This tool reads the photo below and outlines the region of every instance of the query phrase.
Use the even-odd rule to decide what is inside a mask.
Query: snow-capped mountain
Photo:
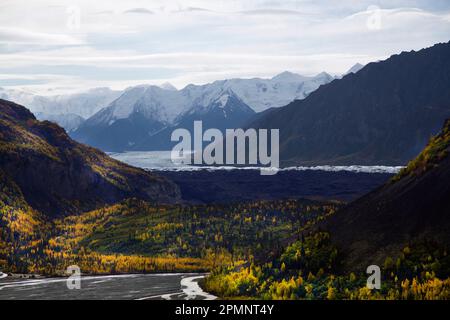
[[[85,120],[85,119],[78,115],[70,113],[64,114],[47,114],[39,112],[38,112],[34,114],[38,120],[46,120],[57,123],[59,125],[64,128],[69,133],[77,129]]]
[[[360,64],[361,63],[357,63],[351,67],[344,75],[350,74],[352,73],[356,73],[362,69],[363,67],[364,69],[364,65]]]
[[[161,84],[159,87],[163,89],[170,90],[176,90],[174,91],[178,90],[177,88],[170,83],[168,82],[164,82],[166,83]]]
[[[45,112],[49,114],[61,114],[70,113],[78,115],[86,119],[97,113],[101,109],[107,106],[121,95],[121,91],[112,90],[109,88],[95,88],[84,92],[73,94],[52,96],[48,98],[55,104],[47,110],[35,110],[38,111]]]
[[[37,95],[31,92],[23,90],[19,90],[11,89],[0,88],[0,98],[6,100],[12,101],[19,104],[26,106],[30,109],[32,108],[29,106],[34,106],[37,108],[42,108],[47,105],[51,104],[50,100],[45,97]]]
[[[56,122],[68,131],[74,130],[80,125],[82,120],[90,117],[96,113],[101,109],[107,106],[113,101],[120,96],[121,92],[112,90],[108,88],[95,88],[81,93],[60,95],[48,96],[37,95],[32,92],[21,90],[0,88],[0,98],[11,101],[25,106],[42,120],[48,120]]]
[[[201,96],[196,92],[183,92],[163,89],[155,86],[140,86],[127,89],[123,95],[108,107],[102,110],[82,124],[79,129],[72,133],[73,137],[80,141],[108,151],[141,150],[168,150],[174,145],[170,140],[170,135],[175,128],[184,128],[192,131],[194,120],[202,120],[205,130],[209,128],[217,128],[221,130],[235,128],[242,125],[256,113],[246,104],[230,89],[219,91],[205,91]]]
[[[260,112],[270,108],[281,107],[297,99],[302,99],[315,90],[321,85],[331,82],[334,78],[330,75],[324,72],[312,77],[303,76],[286,71],[270,79],[262,79],[258,78],[248,79],[234,79],[218,81],[202,86],[197,86],[191,85],[186,87],[183,91],[191,92],[206,91],[216,91],[230,89],[256,112]]]
[[[129,88],[123,91],[115,91],[108,88],[98,88],[75,94],[48,96],[40,96],[28,91],[18,90],[0,89],[0,97],[24,105],[34,113],[38,114],[40,119],[54,121],[61,125],[77,139],[109,151],[120,149],[125,150],[140,145],[143,134],[146,137],[154,135],[165,128],[171,128],[181,123],[186,124],[186,119],[208,119],[220,128],[233,128],[244,123],[237,120],[246,120],[248,115],[272,108],[281,107],[297,99],[303,99],[321,85],[333,81],[333,77],[324,72],[312,77],[304,76],[289,72],[284,72],[270,79],[255,78],[222,80],[203,85],[189,85],[179,90],[169,83],[165,83],[159,86],[151,85],[141,85]]]
[[[196,105],[178,117],[176,124],[171,129],[175,127],[192,130],[194,121],[201,120],[203,125],[203,129],[215,128],[224,132],[227,129],[232,129],[242,127],[256,112],[251,108],[230,89],[226,89],[218,94],[210,100],[209,104],[203,106],[201,105]]]
[[[160,87],[151,85],[141,85],[126,89],[120,97],[110,103],[108,107],[103,109],[89,119],[87,124],[94,125],[112,125],[115,121],[128,118],[134,113],[138,113],[146,118],[164,123],[172,123],[188,106],[189,102],[178,91],[170,89],[164,89]]]
[[[171,135],[174,130],[178,128],[188,129],[193,137],[194,121],[202,121],[202,129],[205,130],[212,128],[218,129],[224,133],[228,129],[234,129],[244,126],[256,113],[236,95],[230,88],[219,93],[212,99],[208,105],[203,106],[197,105],[186,112],[177,117],[175,124],[167,126],[153,134],[146,136],[138,143],[132,146],[129,150],[141,151],[146,150],[170,150],[177,142],[171,142]]]
[[[228,116],[236,112],[242,112],[248,114],[254,114],[255,112],[237,96],[235,92],[231,89],[226,89],[221,92],[214,97],[208,100],[208,104],[204,104],[198,103],[204,101],[196,101],[194,106],[185,113],[178,118],[184,119],[189,115],[204,115],[211,112],[219,112],[224,118],[228,118]]]
[[[270,108],[283,106],[297,99],[302,99],[322,85],[334,80],[332,76],[324,72],[312,77],[307,77],[288,72],[284,72],[270,79],[234,79],[217,81],[204,85],[188,85],[183,90],[178,90],[170,84],[165,84],[161,86],[145,85],[136,86],[126,89],[120,97],[111,103],[108,107],[92,117],[92,123],[101,124],[111,124],[120,119],[124,119],[136,112],[143,114],[147,118],[165,123],[174,124],[178,116],[188,111],[192,108],[200,108],[211,105],[214,99],[224,91],[230,90],[246,104],[256,112],[260,112]]]
[[[154,149],[156,137],[161,140],[155,144],[166,149],[170,140],[164,130],[183,126],[190,129],[194,120],[201,120],[207,123],[207,126],[221,129],[241,127],[255,113],[271,108],[284,106],[296,99],[302,99],[322,85],[332,81],[333,77],[324,72],[312,77],[307,77],[289,72],[284,72],[270,79],[234,79],[217,81],[204,85],[189,85],[179,91],[168,83],[161,86],[143,85],[128,88],[114,101],[87,120],[71,135],[80,141],[103,149],[107,151],[140,150]]]

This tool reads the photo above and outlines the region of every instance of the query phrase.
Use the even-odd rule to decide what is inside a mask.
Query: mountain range
[[[160,140],[163,135],[151,139],[151,135],[164,128],[171,132],[171,126],[184,125],[188,119],[202,120],[207,123],[213,122],[218,128],[232,128],[239,127],[248,120],[253,113],[283,106],[296,99],[302,99],[322,85],[335,78],[324,72],[314,76],[304,76],[286,71],[270,79],[255,78],[222,80],[204,85],[189,85],[180,91],[168,82],[159,86],[149,85],[141,85],[118,91],[107,88],[95,88],[82,93],[45,96],[35,94],[29,91],[0,88],[0,98],[25,105],[41,120],[48,120],[59,124],[76,139],[107,151],[142,150],[152,150],[156,148],[171,149],[170,139]],[[232,100],[241,102],[224,113],[224,109],[212,112],[212,107],[221,99],[225,101],[228,95],[234,96]],[[211,111],[211,116],[209,116],[207,111]],[[218,118],[219,113],[224,115]],[[243,110],[239,109],[245,104]]]
[[[27,106],[40,120],[47,120],[58,123],[69,132],[75,130],[86,119],[93,115],[111,102],[119,96],[121,92],[107,88],[96,88],[83,92],[73,94],[55,95],[45,96],[36,94],[32,92],[24,90],[0,88],[0,98],[18,103]]]
[[[320,86],[330,81],[334,78],[324,72],[314,77],[306,77],[288,72],[284,72],[270,79],[235,79],[219,81],[200,86],[190,85],[181,90],[177,90],[167,85],[163,87],[143,85],[129,88],[117,99],[88,119],[71,134],[76,140],[98,147],[106,151],[145,150],[170,150],[172,145],[170,141],[170,133],[175,127],[191,128],[194,120],[202,120],[205,129],[212,128],[224,129],[241,127],[252,118],[255,113],[269,108],[280,107],[295,99],[302,99]]]
[[[27,106],[31,112],[54,115],[74,114],[86,119],[90,117],[121,95],[121,91],[100,87],[91,89],[85,92],[76,93],[72,94],[54,95],[45,96],[36,94],[32,92],[18,89],[8,89],[0,88],[0,98],[6,100],[12,101]]]
[[[267,111],[247,126],[250,128],[280,129],[280,158],[282,165],[355,165],[404,165],[421,151],[431,136],[439,132],[442,122],[450,116],[450,43],[443,43],[419,51],[403,52],[384,61],[370,63],[356,73],[350,73],[319,88],[303,100],[297,100],[284,107]]]
[[[280,129],[280,158],[282,166],[313,165],[404,165],[421,151],[430,137],[438,132],[442,122],[450,116],[450,43],[441,43],[429,48],[394,55],[383,61],[370,63],[364,67],[358,63],[339,79],[323,73],[311,78],[284,72],[270,79],[234,79],[219,81],[204,85],[189,85],[179,91],[168,83],[162,86],[141,85],[129,88],[120,93],[104,90],[94,91],[95,101],[113,99],[108,105],[94,113],[86,120],[81,119],[81,111],[66,113],[63,118],[45,113],[50,109],[37,105],[41,98],[35,97],[34,107],[44,112],[36,114],[41,119],[48,119],[63,124],[75,140],[108,151],[118,152],[129,151],[170,150],[173,144],[170,140],[170,133],[176,128],[192,129],[193,120],[203,120],[205,130],[213,127],[221,129],[243,127],[259,129]],[[96,103],[91,111],[100,107]],[[78,109],[66,107],[72,111]]]
[[[383,61],[370,63],[364,67],[358,64],[353,67],[341,78],[334,78],[324,73],[310,78],[287,72],[282,73],[270,79],[235,79],[219,81],[200,86],[190,85],[179,91],[168,83],[161,87],[145,85],[128,88],[106,106],[85,120],[66,114],[70,121],[52,118],[59,123],[64,124],[74,139],[103,150],[116,152],[129,151],[170,150],[173,144],[170,140],[170,133],[176,128],[192,128],[193,120],[203,120],[205,129],[213,127],[221,129],[243,127],[259,129],[280,129],[280,158],[282,166],[315,165],[404,165],[421,151],[430,137],[438,132],[442,122],[450,116],[450,43],[442,43],[429,48],[394,55]],[[41,120],[49,116],[37,114]]]
[[[43,120],[41,121],[47,120],[57,124],[64,128],[67,132],[71,132],[76,130],[85,120],[84,118],[76,114],[71,113],[61,114],[48,114],[41,112],[37,112],[34,114],[38,120]]]

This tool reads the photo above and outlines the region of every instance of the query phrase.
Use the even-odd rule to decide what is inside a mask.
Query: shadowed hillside
[[[450,244],[450,183],[450,120],[447,120],[442,132],[431,140],[423,152],[402,171],[385,185],[356,201],[337,213],[327,221],[326,228],[330,232],[332,239],[346,254],[345,267],[350,268],[357,266],[364,268],[371,264],[382,264],[386,256],[394,255],[410,242],[420,240],[434,241],[446,245]]]
[[[33,208],[49,215],[58,215],[71,214],[92,209],[103,205],[117,202],[130,197],[135,197],[150,201],[165,202],[172,202],[177,200],[179,196],[178,187],[164,178],[153,175],[143,170],[126,165],[109,157],[101,151],[73,141],[62,128],[55,124],[47,121],[37,121],[33,114],[24,107],[4,100],[0,100],[0,170],[4,179],[10,180],[19,188],[25,199]]]
[[[432,139],[423,152],[400,173],[382,187],[341,209],[321,217],[317,223],[305,227],[301,235],[291,236],[290,242],[273,255],[248,266],[215,269],[206,280],[204,286],[210,292],[221,297],[255,297],[263,299],[324,299],[333,300],[338,299],[439,300],[448,300],[450,296],[450,259],[449,255],[450,225],[449,216],[450,200],[450,120],[448,120],[441,133]],[[375,289],[367,287],[369,278],[366,269],[373,264],[380,267],[380,287]]]

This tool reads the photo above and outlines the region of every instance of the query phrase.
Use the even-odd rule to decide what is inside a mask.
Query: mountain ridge
[[[72,135],[76,140],[110,151],[138,150],[134,145],[140,145],[153,150],[156,146],[170,149],[171,141],[167,138],[161,143],[157,141],[147,143],[139,142],[147,139],[165,127],[169,128],[178,126],[181,122],[185,123],[188,118],[192,120],[206,120],[201,117],[202,111],[211,109],[215,102],[228,92],[232,92],[242,109],[250,109],[258,111],[273,107],[279,107],[295,99],[302,99],[322,84],[330,81],[334,78],[325,72],[312,77],[307,77],[289,72],[284,72],[270,79],[237,79],[219,80],[203,85],[188,85],[180,90],[167,89],[152,85],[141,85],[127,88],[120,97],[85,121]],[[234,129],[250,119],[246,116],[249,112],[238,113],[244,117],[242,120],[232,116],[232,110],[229,110],[229,117],[224,116],[221,120],[225,123],[217,127]],[[115,141],[108,141],[110,136],[116,137]],[[145,125],[144,120],[150,121],[149,125]],[[231,118],[236,118],[236,122],[232,123]],[[191,118],[195,113],[196,119]],[[187,126],[191,127],[192,123]]]
[[[395,55],[384,61],[369,64],[356,73],[351,73],[322,86],[303,100],[297,100],[284,107],[272,111],[247,126],[254,128],[280,129],[280,158],[283,166],[302,165],[404,165],[418,154],[426,144],[430,136],[439,132],[442,123],[450,114],[450,43],[442,43],[426,49]]]

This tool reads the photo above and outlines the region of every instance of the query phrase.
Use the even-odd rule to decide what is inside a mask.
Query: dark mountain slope
[[[92,209],[98,206],[116,202],[125,198],[134,197],[154,201],[172,202],[178,199],[179,195],[178,188],[172,183],[165,179],[114,160],[99,150],[78,143],[72,140],[60,126],[47,121],[37,121],[33,114],[24,107],[5,100],[0,100],[0,171],[18,186],[23,194],[25,199],[33,208],[50,215],[58,215],[72,213]]]
[[[371,63],[355,74],[351,73],[341,79],[322,86],[302,101],[296,101],[285,107],[275,110],[253,122],[249,127],[258,128],[280,128],[280,156],[283,165],[331,164],[340,165],[400,165],[405,164],[421,151],[432,134],[438,133],[442,122],[450,116],[450,43],[444,43],[416,52],[404,52],[381,62]]]
[[[165,124],[145,117],[141,113],[137,112],[124,119],[120,119],[111,124],[95,123],[94,119],[90,118],[75,131],[71,133],[71,137],[80,142],[88,144],[97,148],[112,152],[120,152],[133,149],[136,144],[154,134],[165,127]]]
[[[446,121],[443,131],[431,140],[423,152],[402,171],[389,182],[382,187],[354,202],[342,210],[338,212],[327,221],[325,227],[330,233],[334,242],[347,254],[346,267],[360,266],[364,268],[371,264],[377,264],[381,266],[386,256],[397,254],[409,241],[421,239],[435,240],[446,245],[450,244],[450,119]]]

